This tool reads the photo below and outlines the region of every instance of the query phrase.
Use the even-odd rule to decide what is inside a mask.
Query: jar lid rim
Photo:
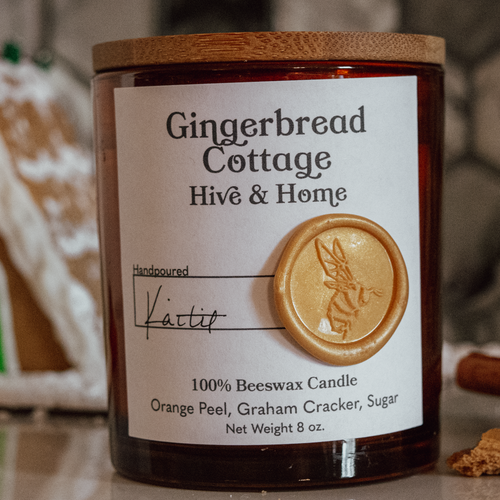
[[[443,38],[428,35],[406,34],[383,32],[325,32],[286,31],[282,32],[260,32],[218,33],[160,36],[105,42],[93,46],[93,67],[96,72],[141,66],[151,66],[182,63],[263,61],[373,61],[423,63],[444,65],[445,59],[445,42]]]

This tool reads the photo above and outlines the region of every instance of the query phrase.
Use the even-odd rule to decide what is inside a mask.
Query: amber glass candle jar
[[[119,473],[137,480],[183,488],[240,489],[302,488],[357,483],[414,473],[432,467],[438,456],[441,341],[439,307],[439,235],[443,121],[444,40],[434,37],[380,33],[309,33],[296,32],[189,35],[110,42],[94,47],[95,136],[109,379],[111,459]]]

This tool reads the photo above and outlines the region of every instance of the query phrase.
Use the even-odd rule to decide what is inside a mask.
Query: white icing
[[[0,61],[0,105],[9,99],[19,102],[30,101],[35,103],[39,106],[48,104],[50,100],[54,99],[54,93],[45,74],[35,66],[27,62],[22,62],[18,64],[13,64],[8,62]],[[19,84],[12,84],[13,80],[19,82]]]
[[[60,181],[65,181],[70,180],[77,175],[90,175],[92,172],[92,163],[90,157],[81,150],[66,144],[61,143],[57,150],[58,154],[58,158],[53,158],[45,151],[41,152],[35,160],[31,160],[26,158],[19,158],[17,162],[18,168],[21,174],[28,179],[39,182],[50,179],[54,179]]]
[[[106,406],[106,375],[101,323],[95,312],[95,305],[89,292],[72,277],[50,233],[50,229],[40,210],[36,205],[30,193],[15,174],[4,142],[0,136],[0,233],[7,245],[14,264],[28,282],[38,303],[53,324],[56,336],[74,369],[59,373],[28,374],[22,373],[18,376],[0,377],[0,399],[5,406],[43,406],[52,408],[97,409],[104,410]],[[48,166],[45,171],[57,176],[59,172]],[[64,165],[60,163],[61,171]]]
[[[59,201],[53,198],[45,198],[43,203],[46,211],[50,218],[50,223],[51,231],[61,251],[68,257],[76,257],[83,254],[88,251],[98,251],[99,247],[97,229],[97,225],[94,220],[90,220],[78,226],[69,221],[65,220],[62,205]]]
[[[65,235],[61,235],[57,237],[57,243],[65,255],[69,257],[76,257],[88,251],[98,251],[98,235],[95,227],[88,225],[87,227],[76,229],[71,234]]]
[[[0,377],[0,396],[4,407],[30,407],[57,408],[73,410],[103,411],[107,408],[106,397],[106,377],[86,377],[78,370],[69,370],[62,372],[26,373],[20,376],[14,376]]]

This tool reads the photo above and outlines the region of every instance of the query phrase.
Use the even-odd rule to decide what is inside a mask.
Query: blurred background
[[[26,56],[34,59],[46,67],[59,98],[76,128],[79,142],[90,151],[92,146],[91,81],[92,76],[91,47],[96,43],[124,38],[204,32],[273,30],[389,31],[444,36],[447,42],[446,85],[446,138],[445,155],[443,304],[445,339],[452,343],[472,342],[483,345],[500,341],[500,5],[496,0],[160,0],[0,0],[0,42],[14,41]]]

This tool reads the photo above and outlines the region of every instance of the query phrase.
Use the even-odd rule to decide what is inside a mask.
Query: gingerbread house
[[[0,62],[0,408],[44,407],[71,410],[104,410],[106,406],[106,377],[100,292],[100,278],[94,176],[91,155],[78,145],[66,115],[59,106],[47,73],[29,62],[12,63],[8,61]]]

